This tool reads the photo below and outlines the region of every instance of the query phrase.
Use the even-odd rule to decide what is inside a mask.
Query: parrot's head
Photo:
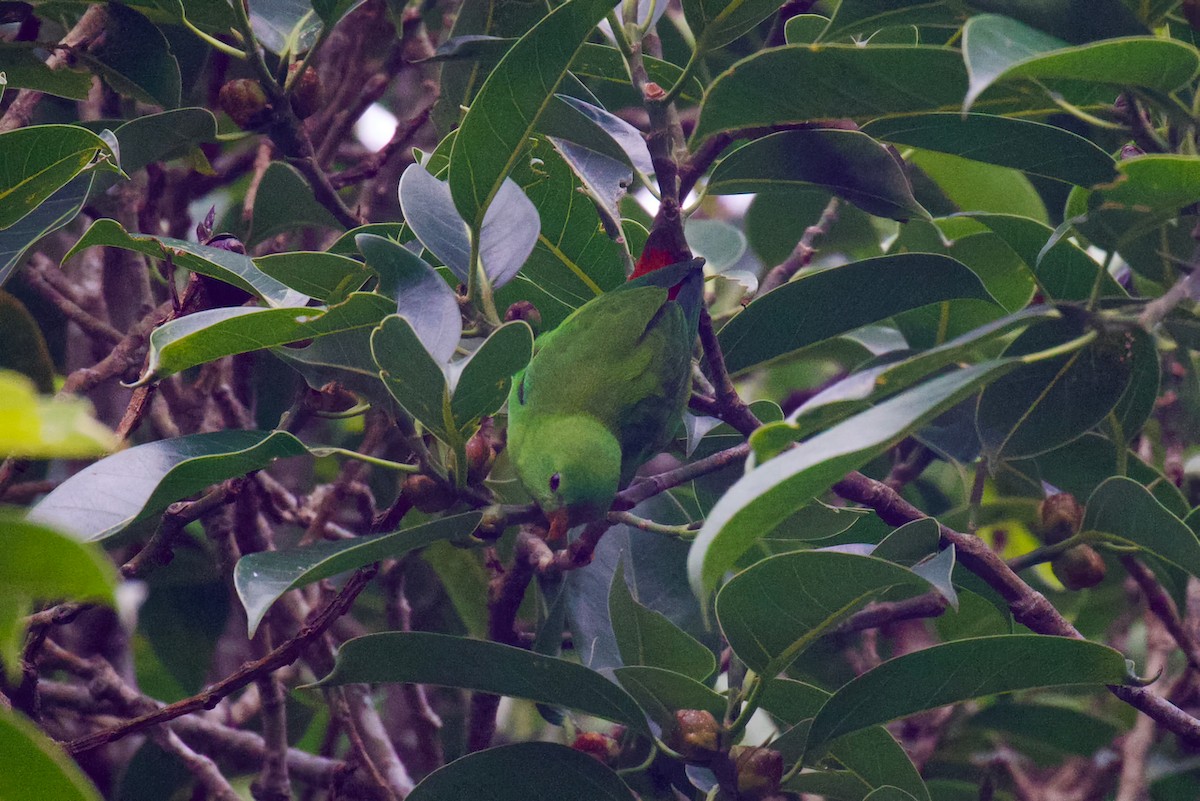
[[[522,483],[538,503],[550,522],[549,540],[556,541],[572,526],[598,518],[607,513],[617,491],[621,470],[621,452],[616,437],[595,418],[585,415],[569,415],[530,421],[519,432],[520,439],[516,469]]]

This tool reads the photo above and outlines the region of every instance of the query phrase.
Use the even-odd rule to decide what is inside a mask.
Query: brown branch
[[[706,307],[702,307],[699,322],[699,335],[709,369],[709,376],[715,389],[718,417],[747,437],[762,424],[745,403],[740,399],[727,370],[722,351],[711,318]]]
[[[436,94],[434,99],[406,121],[398,125],[390,140],[378,151],[368,156],[359,164],[329,177],[333,188],[339,189],[375,177],[391,160],[400,150],[410,145],[412,138],[429,119],[436,101]]]
[[[915,619],[937,617],[943,614],[948,606],[948,601],[938,592],[930,592],[916,597],[896,602],[878,602],[853,615],[833,631],[837,634],[846,634],[876,628],[899,621]]]
[[[815,253],[814,245],[817,238],[826,235],[837,219],[841,201],[836,197],[831,197],[816,223],[806,228],[792,252],[783,262],[772,269],[764,279],[756,295],[761,296],[786,283],[800,271],[810,264]]]
[[[165,751],[175,756],[193,776],[206,792],[206,798],[216,801],[240,801],[241,797],[232,787],[212,759],[193,750],[177,734],[167,727],[152,731],[151,736],[155,743]]]
[[[231,674],[202,692],[111,728],[78,738],[66,744],[66,750],[72,754],[82,753],[145,729],[203,709],[211,709],[223,698],[256,680],[259,676],[292,663],[309,643],[320,637],[337,618],[346,613],[359,593],[365,588],[375,573],[375,569],[371,567],[358,570],[329,605],[318,614],[293,637],[274,649],[263,658],[247,663]]]
[[[53,71],[69,65],[72,50],[85,49],[92,42],[103,34],[107,16],[106,5],[92,5],[82,16],[76,25],[68,32],[46,60],[45,65]],[[0,133],[6,132],[28,125],[32,119],[35,110],[44,93],[33,89],[21,89],[0,121]]]
[[[619,510],[628,510],[649,498],[699,477],[715,472],[745,459],[750,453],[749,443],[742,443],[693,462],[665,472],[639,479],[617,495],[613,508]]]
[[[47,278],[46,273],[57,269],[48,257],[40,253],[34,253],[21,277],[29,286],[58,309],[66,318],[77,325],[90,337],[98,342],[113,346],[121,342],[125,336],[108,323],[95,317],[76,303],[74,299],[65,294]]]
[[[1119,558],[1122,564],[1141,589],[1149,609],[1161,622],[1182,651],[1193,669],[1200,670],[1200,638],[1180,618],[1175,602],[1158,581],[1152,571],[1134,556],[1126,555]]]

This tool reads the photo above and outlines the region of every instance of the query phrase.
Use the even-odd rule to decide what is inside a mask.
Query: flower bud
[[[517,320],[523,320],[527,322],[533,330],[535,335],[539,333],[542,323],[542,317],[540,313],[531,301],[522,300],[514,303],[506,310],[504,318],[506,322]]]
[[[689,761],[701,763],[709,761],[720,749],[720,726],[712,714],[705,710],[684,709],[675,712],[675,726],[670,733],[667,743],[671,748]]]
[[[219,92],[218,101],[221,108],[241,129],[248,130],[261,126],[269,119],[270,105],[263,87],[256,80],[243,78],[232,80],[223,85]]]
[[[1064,541],[1078,532],[1083,520],[1084,510],[1071,493],[1056,493],[1046,497],[1039,505],[1039,535],[1044,543],[1050,545]]]
[[[586,753],[605,765],[614,765],[620,754],[620,746],[616,739],[606,734],[598,732],[585,732],[578,735],[572,745],[573,749]]]
[[[1095,586],[1105,579],[1106,566],[1102,557],[1095,549],[1087,545],[1079,545],[1069,549],[1051,561],[1052,572],[1067,589],[1077,591]]]
[[[318,71],[311,67],[306,68],[304,73],[298,78],[294,77],[301,64],[295,63],[290,66],[288,80],[294,82],[291,94],[291,103],[294,113],[301,119],[305,119],[318,111],[322,101],[322,87]]]
[[[495,461],[497,448],[495,427],[491,417],[485,417],[481,420],[479,428],[465,445],[468,481],[473,484],[478,483],[487,477]]]
[[[778,791],[783,774],[783,760],[781,752],[766,748],[750,746],[735,746],[729,754],[736,764],[738,793],[740,798],[746,801],[758,801],[774,794]]]
[[[442,483],[428,476],[421,474],[407,476],[402,485],[401,491],[418,510],[425,513],[433,513],[443,511],[449,507],[454,501],[454,494],[452,490]]]

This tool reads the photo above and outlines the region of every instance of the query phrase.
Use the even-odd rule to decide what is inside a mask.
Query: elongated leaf
[[[736,39],[753,28],[760,22],[777,10],[778,4],[773,0],[683,0],[682,4],[688,24],[697,38],[696,48],[701,53],[720,47]]]
[[[83,398],[38,396],[34,382],[24,374],[9,370],[0,371],[0,455],[40,459],[59,458],[84,458],[101,455],[116,448],[119,443],[112,431],[95,419],[92,404]]]
[[[898,786],[917,798],[928,801],[930,795],[920,775],[905,751],[883,726],[872,726],[841,737],[829,745],[830,754],[849,770],[866,789],[888,785]],[[817,687],[790,679],[775,679],[768,684],[762,696],[762,707],[782,722],[795,726],[812,719],[830,696],[828,692]],[[796,753],[790,757],[798,760],[802,754]]]
[[[807,273],[755,300],[721,330],[719,337],[730,373],[739,372],[816,343],[907,310],[942,301],[964,298],[992,300],[978,277],[964,265],[949,257],[933,254],[902,254],[859,261],[839,267]],[[844,299],[853,297],[855,302],[847,306]],[[805,309],[804,314],[792,314],[794,309]]]
[[[695,679],[681,673],[662,668],[637,665],[614,669],[614,674],[621,685],[637,702],[650,718],[666,731],[675,724],[675,713],[680,710],[695,709],[709,711],[718,721],[723,716],[727,703],[725,698]]]
[[[379,375],[391,395],[411,416],[445,442],[452,442],[453,421],[449,419],[447,404],[449,389],[441,366],[435,362],[405,317],[390,315],[372,332],[370,340],[371,352],[380,371]]]
[[[1069,131],[1039,122],[986,114],[928,113],[875,120],[861,127],[863,132],[881,140],[959,156],[973,160],[1018,169],[1024,172],[1082,186],[1089,186],[1113,180],[1115,164],[1112,158],[1089,140]]]
[[[226,479],[264,468],[278,458],[301,455],[307,452],[303,444],[290,433],[240,430],[197,434],[140,445],[115,454],[85,468],[62,483],[34,507],[29,516],[31,521],[56,528],[84,541],[100,540],[116,535],[131,525],[161,513],[172,503]]]
[[[1014,458],[1037,455],[1070,442],[1098,424],[1115,407],[1128,387],[1132,372],[1133,336],[1126,331],[1101,336],[1093,342],[1055,358],[1026,365],[988,387],[981,395],[976,414],[976,424],[983,446],[994,454]],[[1005,351],[1006,356],[1020,356],[1067,344],[1087,332],[1082,320],[1064,318],[1045,322],[1024,332]]]
[[[793,45],[765,50],[739,62],[715,79],[705,96],[694,138],[698,140],[725,130],[835,118],[868,119],[894,113],[958,110],[967,88],[966,72],[957,51],[945,48],[882,45],[868,48],[836,44],[819,47]],[[799,84],[806,88],[802,93],[794,90]],[[906,91],[896,91],[897,86],[909,87]],[[936,81],[927,80],[930,75],[939,76]]]
[[[589,77],[616,83],[628,88],[629,80],[623,56],[617,48],[608,45],[585,43],[571,64],[571,71],[580,76]],[[647,56],[644,59],[649,79],[664,87],[673,87],[683,76],[682,68],[671,62]],[[704,93],[704,85],[694,74],[683,87],[680,98],[688,103],[698,103]]]
[[[693,544],[688,557],[689,578],[698,595],[705,598],[735,561],[749,546],[850,471],[862,465],[913,430],[970,395],[1014,366],[1014,362],[999,359],[946,374],[890,399],[827,430],[745,475],[717,502]]]
[[[389,683],[398,682],[440,685],[510,696],[574,709],[626,725],[641,733],[648,733],[646,721],[640,709],[629,695],[600,674],[576,663],[501,644],[433,633],[394,632],[362,636],[346,642],[339,650],[333,671],[316,685],[331,686],[350,683]]]
[[[644,606],[635,599],[625,579],[623,563],[619,563],[614,573],[608,599],[609,612],[617,644],[623,662],[628,666],[644,666],[672,671],[698,681],[705,681],[716,668],[715,658],[709,649],[682,630],[660,613]]]
[[[94,64],[97,70],[117,92],[149,104],[172,108],[180,104],[181,82],[179,65],[161,31],[140,13],[121,3],[109,3],[105,25],[105,35],[96,47],[81,50],[77,55],[85,61]]]
[[[249,257],[226,250],[205,246],[179,239],[128,233],[117,220],[101,219],[94,222],[63,258],[64,263],[88,247],[97,246],[109,246],[137,252],[155,259],[171,258],[174,265],[223,281],[258,296],[272,306],[279,307],[303,306],[308,298],[261,272]]]
[[[648,175],[654,172],[653,164],[644,138],[638,129],[626,121],[604,109],[570,96],[561,94],[556,97],[581,118],[610,138],[633,167]],[[577,141],[568,136],[557,134],[571,141]]]
[[[337,303],[345,300],[350,293],[361,288],[371,275],[371,270],[361,263],[345,256],[324,252],[290,251],[271,254],[253,259],[256,267],[265,274],[312,298],[330,303]]]
[[[831,740],[850,732],[951,703],[1024,689],[1069,685],[1102,685],[1123,684],[1128,677],[1124,656],[1109,647],[1087,641],[1041,635],[1007,635],[949,642],[890,660],[838,689],[813,720],[806,751],[811,755],[820,754]]]
[[[1120,729],[1114,722],[1069,707],[1050,704],[1050,703],[995,703],[971,717],[969,723],[973,727],[978,727],[1000,732],[1018,740],[1033,740],[1064,753],[1087,757],[1108,746],[1120,733]]]
[[[406,248],[387,238],[372,234],[361,234],[354,239],[369,268],[381,275],[381,288],[398,299],[397,312],[406,318],[429,353],[440,364],[448,363],[458,346],[462,331],[461,314],[453,291],[436,271]]]
[[[52,69],[34,52],[33,42],[0,42],[0,63],[4,64],[7,86],[10,91],[26,88],[55,96],[85,101],[92,86],[92,75],[85,70],[73,69],[65,67],[56,70]]]
[[[816,129],[779,132],[753,141],[728,154],[715,168],[709,182],[709,191],[716,194],[748,193],[806,185],[820,186],[875,215],[905,221],[912,217],[929,217],[928,213],[915,199],[901,162],[871,137],[857,131]]]
[[[264,551],[247,555],[238,561],[234,571],[234,585],[246,611],[249,631],[251,637],[273,603],[286,592],[387,558],[395,558],[438,541],[469,536],[478,523],[481,515],[475,511],[443,518],[388,534],[331,542],[320,542],[299,548],[279,551]]]
[[[1123,476],[1112,476],[1098,486],[1087,501],[1082,530],[1099,532],[1122,541],[1145,549],[1193,575],[1200,575],[1200,541],[1188,526],[1165,507],[1143,485]]]
[[[874,557],[827,551],[801,551],[768,558],[739,573],[723,587],[716,600],[716,615],[727,640],[736,655],[758,674],[771,677],[781,673],[807,646],[867,603],[892,590],[906,597],[929,591],[930,583],[907,568]]]
[[[964,4],[955,0],[923,0],[843,0],[837,8],[836,13],[820,40],[831,42],[857,35],[866,35],[887,27],[902,25],[931,25],[956,27],[968,16]]]
[[[250,18],[255,34],[266,48],[279,55],[304,52],[314,43],[322,25],[322,19],[307,0],[260,0],[250,5]]]
[[[116,155],[107,142],[87,129],[70,125],[47,125],[20,128],[0,134],[0,229],[8,228],[35,210],[37,206],[95,163],[97,169],[117,170]]]
[[[458,759],[430,774],[407,797],[413,801],[442,801],[471,798],[480,801],[527,801],[531,799],[571,798],[580,801],[635,801],[635,796],[613,771],[588,754],[554,743],[526,742],[479,751]]]
[[[78,176],[59,189],[14,224],[0,231],[0,286],[4,285],[15,270],[23,261],[25,253],[43,237],[64,226],[76,217],[84,204],[97,174],[90,172]]]
[[[111,562],[99,547],[83,544],[51,528],[22,519],[14,512],[6,510],[0,512],[0,527],[6,558],[0,562],[0,595],[14,595],[30,599],[52,600],[66,598],[94,601],[114,605],[114,592],[118,579]]]
[[[963,103],[963,111],[968,110],[985,90],[996,83],[1018,79],[1057,80],[1075,80],[1118,87],[1136,87],[1164,93],[1172,92],[1193,78],[1200,67],[1200,54],[1185,44],[1168,39],[1148,37],[1131,37],[1072,47],[1056,38],[1008,17],[987,14],[974,17],[963,27],[963,52],[970,78],[970,85]]]
[[[130,176],[152,163],[171,160],[199,153],[198,144],[217,141],[217,122],[211,111],[203,108],[181,108],[135,118],[117,127],[113,132],[119,144],[121,169]],[[102,173],[97,176],[93,189],[94,195],[104,191],[121,179],[114,174]]]
[[[524,321],[513,321],[495,330],[474,353],[451,366],[452,388],[451,414],[459,431],[470,432],[481,417],[495,413],[504,403],[508,395],[513,375],[527,365],[532,355],[534,334]]]
[[[7,710],[0,713],[0,748],[9,763],[5,771],[0,771],[0,796],[8,801],[34,801],[51,798],[61,801],[100,801],[101,796],[73,760],[64,753],[60,746],[46,736],[32,723],[17,713]]]
[[[484,214],[515,164],[542,111],[550,101],[557,86],[564,77],[571,62],[596,25],[612,7],[608,0],[569,0],[541,20],[511,48],[485,81],[459,128],[451,153],[450,186],[455,205],[462,217],[473,228],[482,227]]]
[[[255,197],[251,228],[247,244],[257,244],[280,233],[306,227],[340,230],[345,228],[326,207],[317,201],[313,191],[306,179],[293,167],[283,162],[271,162],[265,171]]]
[[[186,369],[230,355],[279,346],[300,340],[377,326],[394,308],[394,303],[380,294],[358,292],[342,303],[328,308],[305,307],[268,309],[241,307],[207,309],[172,320],[155,329],[150,338],[150,351],[146,372],[138,379],[138,385],[150,383]]]

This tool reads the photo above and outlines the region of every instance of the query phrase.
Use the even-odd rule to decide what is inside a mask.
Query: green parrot
[[[631,480],[638,466],[669,444],[690,392],[691,351],[696,335],[703,290],[702,259],[694,259],[651,271],[585,303],[556,328],[538,338],[529,366],[515,376],[508,402],[508,451],[520,481],[542,508],[551,524],[548,538],[556,542],[570,527],[605,515],[617,492]]]

